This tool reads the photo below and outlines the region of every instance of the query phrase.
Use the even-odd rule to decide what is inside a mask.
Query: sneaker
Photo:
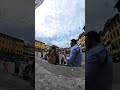
[[[68,64],[63,64],[66,65]]]

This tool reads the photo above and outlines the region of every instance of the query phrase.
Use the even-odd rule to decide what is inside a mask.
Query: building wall
[[[34,57],[35,53],[35,49],[33,45],[27,44],[25,44],[24,49],[24,56],[29,57]]]
[[[14,47],[11,47],[15,45],[13,45],[14,43],[15,42],[11,39],[6,37],[5,35],[1,34],[0,35],[0,48],[1,52],[8,52],[12,53],[13,50],[14,52]]]
[[[85,36],[83,32],[80,37],[79,35],[79,37],[77,41],[78,45],[81,46],[82,49],[85,50]]]
[[[107,25],[108,26],[105,26],[103,31],[102,34],[101,38],[103,43],[108,50],[113,54],[117,54],[120,53],[120,14],[117,14],[112,18],[111,19]]]
[[[41,50],[46,49],[47,45],[46,47],[45,43],[39,41],[35,41],[35,47],[37,50]]]
[[[2,52],[12,54],[17,54],[22,55],[23,53],[23,51],[24,41],[13,37],[8,36],[4,34],[0,33],[0,52]]]
[[[111,35],[110,33],[111,37],[111,41],[112,51],[113,54],[118,53],[120,53],[120,16],[118,17],[117,17],[115,21],[112,25],[111,30]]]
[[[22,55],[23,55],[24,49],[24,42],[22,41],[15,40],[15,54]]]

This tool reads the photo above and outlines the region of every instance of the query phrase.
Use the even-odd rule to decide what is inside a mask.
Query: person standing
[[[31,65],[31,84],[34,88],[35,86],[35,60],[34,60]]]
[[[80,67],[81,66],[82,56],[81,49],[78,45],[76,40],[74,39],[72,39],[71,42],[71,48],[69,56],[66,58],[66,62],[67,62],[69,66],[75,66]]]
[[[56,62],[55,63],[56,65],[59,64],[59,48],[56,48]]]
[[[5,60],[3,64],[3,72],[8,72],[8,67],[7,60]]]
[[[57,60],[56,56],[57,56],[56,50],[56,46],[53,45],[51,50],[50,51],[48,55],[48,63],[52,64],[56,64],[56,58]]]
[[[43,59],[43,51],[41,51],[41,56]]]
[[[19,73],[20,64],[20,60],[19,59],[17,60],[16,58],[15,63],[15,74],[18,75]]]
[[[106,49],[100,42],[100,37],[98,33],[94,31],[91,31],[87,33],[86,36],[85,42],[86,44],[86,48],[87,52],[86,50],[85,65],[85,90],[111,90],[112,85],[113,73],[113,64],[111,56],[110,56],[108,51]]]

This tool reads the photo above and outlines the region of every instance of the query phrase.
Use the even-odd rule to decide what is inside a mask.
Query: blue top
[[[71,46],[70,55],[66,59],[68,62],[71,62],[73,66],[81,66],[81,61],[82,61],[82,49],[77,44],[72,47]],[[80,50],[80,51],[79,51]],[[78,53],[79,52],[79,53]]]
[[[86,90],[111,90],[112,85],[113,73],[113,64],[112,59],[111,57],[103,45],[99,43],[100,44],[97,44],[91,48],[91,49],[86,52],[85,68],[85,84]],[[106,63],[104,64],[103,64],[105,61],[106,55],[107,57],[108,58]],[[105,53],[107,52],[107,54]]]

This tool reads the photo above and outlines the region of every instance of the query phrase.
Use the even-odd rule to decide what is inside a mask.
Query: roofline
[[[79,35],[78,39],[82,37],[84,34],[84,32],[81,32],[83,33]]]
[[[36,40],[34,41],[39,42],[44,44],[46,43]]]
[[[1,33],[0,34],[8,37],[14,39],[24,42],[24,40],[16,38],[17,37],[14,37]]]

